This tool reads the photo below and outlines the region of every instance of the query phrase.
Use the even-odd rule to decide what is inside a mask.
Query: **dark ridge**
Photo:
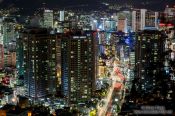
[[[136,8],[145,8],[153,10],[160,11],[164,10],[165,6],[169,4],[170,5],[175,4],[174,0],[0,0],[0,8],[8,9],[11,7],[16,7],[23,8],[25,13],[31,10],[39,8],[43,6],[43,3],[45,3],[45,7],[51,8],[70,9],[74,9],[79,8],[77,9],[94,10],[105,10],[104,4],[103,6],[102,4],[103,2],[113,4],[123,5],[124,4],[132,5]]]

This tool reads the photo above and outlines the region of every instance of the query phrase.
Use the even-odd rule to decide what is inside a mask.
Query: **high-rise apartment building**
[[[59,21],[64,21],[65,19],[65,11],[60,11],[60,14]]]
[[[0,18],[0,44],[3,45],[3,18]]]
[[[24,71],[24,84],[26,93],[24,94],[29,97],[35,100],[36,100],[41,97],[44,97],[49,94],[53,94],[56,90],[57,67],[57,40],[57,36],[54,34],[50,34],[50,33],[47,29],[41,28],[30,28],[32,29],[27,29],[20,33],[20,40],[19,40],[22,45],[22,52],[23,58],[22,67]],[[21,53],[21,50],[17,51]]]
[[[8,56],[11,54],[8,54],[12,51],[13,53],[15,50],[16,43],[14,42],[16,42],[16,38],[15,25],[16,21],[15,18],[11,17],[3,17],[2,21],[1,30],[0,28],[1,32],[0,38],[1,37],[0,39],[2,40],[0,40],[4,48],[4,66],[7,67],[5,66],[9,66],[12,65],[8,63]]]
[[[130,11],[122,11],[118,13],[117,14],[118,18],[118,22],[117,29],[118,31],[122,31],[126,33],[130,32],[131,30],[131,26],[132,22],[131,24],[132,20],[132,12]]]
[[[159,74],[161,73],[161,69],[163,66],[163,59],[164,61],[163,52],[164,47],[163,45],[164,37],[162,33],[162,32],[155,30],[145,30],[138,33],[136,37],[135,54],[135,67],[136,73],[135,75],[139,85],[138,85],[139,90],[143,91],[147,91],[149,89],[151,90],[156,84],[156,79],[161,78]]]
[[[2,44],[0,44],[0,69],[1,71],[4,67],[4,49]]]
[[[167,6],[164,11],[165,17],[167,22],[169,22],[169,23],[174,20],[175,12],[175,7],[171,7]]]
[[[8,52],[6,55],[6,59],[3,60],[6,62],[6,66],[15,67],[16,67],[16,52]]]
[[[2,32],[3,30],[3,44],[5,47],[9,47],[8,46],[13,40],[15,40],[15,19],[13,18],[7,18],[9,17],[3,19]]]
[[[127,19],[123,17],[119,17],[121,18],[118,18],[118,24],[117,29],[118,31],[127,32]]]
[[[69,33],[63,36],[61,42],[61,66],[62,86],[62,91],[64,95],[67,99],[69,103],[80,102],[89,101],[93,94],[93,91],[95,88],[96,65],[96,59],[95,54],[96,56],[95,41],[96,41],[94,37],[93,36],[92,32],[84,32],[83,35],[80,31],[80,34],[77,30],[75,33]]]
[[[24,59],[23,54],[24,56],[23,51],[23,43],[22,38],[17,38],[16,41],[16,67],[18,71],[18,76],[21,77],[19,76],[24,76],[24,72],[23,61]]]
[[[44,10],[43,16],[44,20],[44,27],[47,28],[53,28],[53,10]]]
[[[146,9],[136,9],[132,11],[132,30],[135,32],[140,30],[144,30],[145,28],[150,27],[158,28],[158,16],[159,16],[158,12],[149,11]]]
[[[145,28],[148,27],[153,27],[158,28],[158,22],[159,24],[158,20],[159,14],[158,12],[148,11],[148,9],[145,15]]]

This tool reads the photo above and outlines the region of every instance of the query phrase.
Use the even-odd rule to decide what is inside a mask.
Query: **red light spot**
[[[164,23],[160,23],[159,26],[165,26],[165,24]]]

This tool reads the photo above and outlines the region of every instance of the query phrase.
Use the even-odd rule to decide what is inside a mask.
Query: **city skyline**
[[[18,116],[86,116],[118,116],[148,115],[152,114],[161,115],[175,115],[175,8],[173,0],[121,0],[56,0],[0,0],[0,11],[0,116],[14,116],[14,114]]]

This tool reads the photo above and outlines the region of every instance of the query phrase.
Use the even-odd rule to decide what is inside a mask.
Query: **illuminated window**
[[[87,94],[87,90],[84,90],[84,94]]]
[[[82,96],[82,98],[87,98],[87,96]]]
[[[138,37],[139,42],[140,41],[140,37]]]
[[[159,53],[155,52],[154,51],[154,55],[157,55]]]
[[[145,48],[145,45],[142,45],[142,48]]]
[[[173,44],[173,49],[175,49],[175,44]]]
[[[145,41],[146,39],[144,36],[142,40]]]
[[[155,35],[155,39],[158,39],[158,35]]]
[[[56,55],[54,54],[52,54],[52,58],[55,58]]]

